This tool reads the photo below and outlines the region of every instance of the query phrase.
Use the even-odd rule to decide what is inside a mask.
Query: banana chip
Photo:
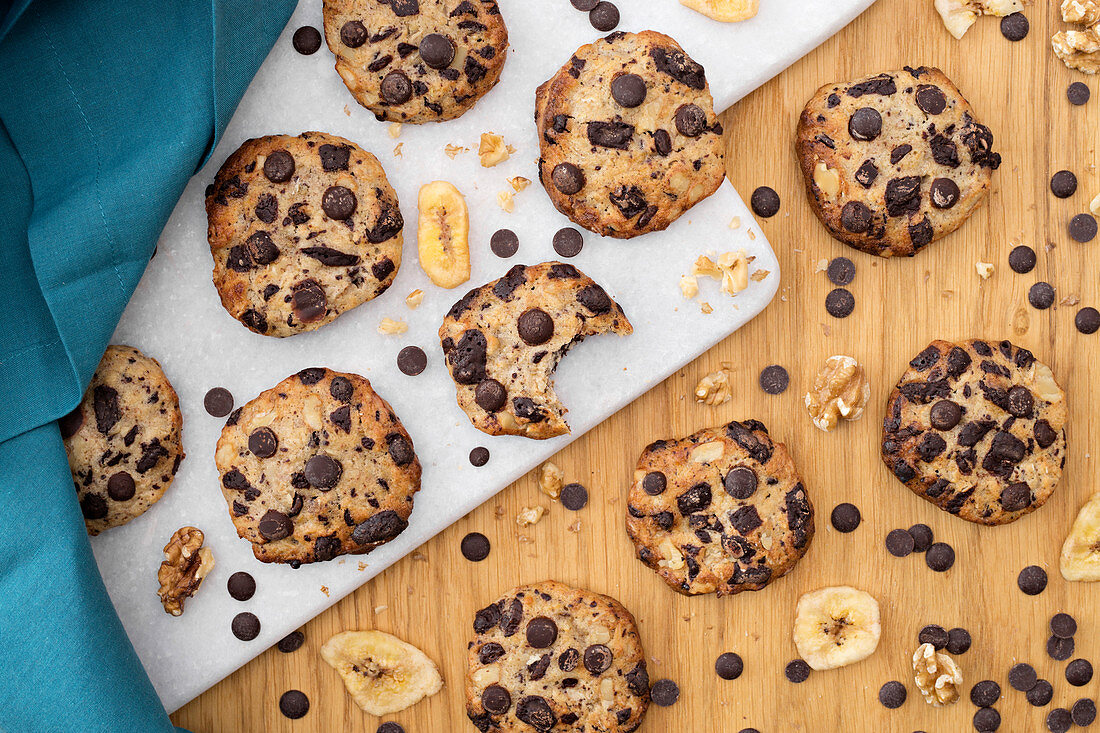
[[[1069,581],[1100,581],[1100,493],[1093,495],[1080,510],[1065,541],[1061,552],[1060,567],[1063,577]]]
[[[858,662],[870,656],[877,648],[881,631],[879,606],[876,600],[866,592],[845,586],[823,588],[804,594],[797,603],[793,637],[800,656],[813,670],[827,670]]]
[[[345,631],[332,636],[321,648],[321,655],[326,662],[339,672],[351,697],[362,710],[373,715],[380,716],[399,712],[442,689],[443,680],[434,662],[419,649],[387,633],[370,630],[366,631]]]
[[[759,0],[680,0],[681,4],[720,22],[739,22],[753,17],[758,13]]]

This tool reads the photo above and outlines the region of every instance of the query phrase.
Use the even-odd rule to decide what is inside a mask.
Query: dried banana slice
[[[1025,5],[1025,0],[935,0],[935,8],[939,13],[947,29],[956,39],[960,39],[974,23],[979,15],[990,15],[1003,17],[1012,13],[1022,11]]]
[[[418,198],[419,217],[417,234],[420,265],[435,285],[445,288],[454,288],[469,280],[471,271],[468,236],[469,224],[468,208],[461,192],[451,183],[444,181],[435,181],[421,187]]]
[[[876,650],[881,633],[879,605],[869,593],[847,586],[824,587],[805,594],[797,602],[793,637],[800,656],[813,670],[826,670],[848,665],[865,659]]]
[[[753,17],[757,14],[759,6],[759,0],[680,0],[681,4],[720,22],[739,22]]]
[[[332,636],[321,648],[321,655],[326,662],[339,672],[349,693],[360,708],[370,714],[380,716],[399,712],[442,689],[443,680],[434,662],[419,649],[387,633],[369,630],[365,631],[345,631]]]
[[[1069,581],[1100,581],[1100,493],[1093,495],[1081,508],[1074,522],[1071,530],[1062,547],[1060,565],[1062,576]]]

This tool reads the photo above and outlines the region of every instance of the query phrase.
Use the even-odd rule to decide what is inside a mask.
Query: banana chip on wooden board
[[[339,672],[352,699],[365,712],[378,716],[399,712],[442,689],[443,680],[435,664],[424,652],[394,636],[380,631],[342,631],[330,638],[321,648],[321,655],[326,662]]]
[[[739,22],[753,17],[757,14],[759,6],[759,0],[680,0],[681,4],[720,22]]]

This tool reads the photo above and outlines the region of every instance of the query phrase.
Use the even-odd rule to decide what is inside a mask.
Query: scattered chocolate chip
[[[604,32],[612,31],[619,24],[620,18],[620,14],[617,6],[612,3],[605,0],[597,3],[595,7],[590,11],[589,17],[591,25],[597,30]]]
[[[652,703],[662,707],[667,707],[674,704],[678,701],[680,694],[680,690],[678,686],[674,681],[667,679],[662,679],[655,682],[650,691]]]
[[[357,210],[357,198],[351,190],[343,186],[336,185],[330,187],[324,192],[321,203],[322,209],[327,216],[334,220],[346,220]]]
[[[410,345],[401,349],[397,357],[397,364],[400,371],[404,374],[410,376],[416,376],[422,373],[426,369],[427,363],[427,354],[418,346]]]
[[[1087,334],[1091,334],[1100,329],[1100,311],[1092,307],[1083,307],[1077,313],[1075,317],[1075,326],[1080,333]]]
[[[762,186],[755,189],[750,198],[750,205],[754,213],[758,216],[765,218],[769,218],[777,214],[781,205],[780,198],[776,191],[770,187],[766,186]]]
[[[886,548],[890,554],[896,557],[905,557],[912,553],[915,545],[913,537],[905,529],[894,529],[889,532],[885,539],[885,544]]]
[[[1023,40],[1028,35],[1029,29],[1029,23],[1026,17],[1020,12],[1015,12],[1001,18],[1000,29],[1003,36],[1009,41],[1016,42]]]
[[[488,538],[484,535],[478,532],[470,532],[461,541],[460,549],[463,556],[468,560],[472,562],[479,562],[485,559],[489,555],[491,547]]]
[[[828,264],[826,272],[828,279],[834,284],[838,286],[845,286],[849,284],[854,280],[855,274],[855,265],[851,260],[845,257],[835,257]]]
[[[848,131],[852,138],[861,141],[870,141],[875,139],[881,134],[882,124],[881,114],[873,108],[869,107],[858,108],[851,116],[848,125]]]
[[[1041,679],[1036,681],[1035,685],[1025,693],[1025,697],[1030,704],[1035,707],[1042,707],[1050,703],[1053,697],[1053,687],[1049,681]]]
[[[306,55],[311,55],[319,49],[322,41],[320,32],[315,27],[306,25],[298,28],[294,33],[292,37],[292,43],[294,48],[299,54]]]
[[[502,229],[497,231],[491,236],[490,243],[491,251],[497,256],[504,259],[510,258],[517,253],[519,246],[519,241],[517,236],[514,231],[507,229]]]
[[[266,178],[273,183],[280,183],[285,182],[290,179],[295,170],[295,162],[293,157],[289,152],[284,149],[279,149],[267,155],[263,167],[263,171]]]
[[[279,709],[284,716],[290,719],[299,719],[305,716],[308,712],[310,705],[308,698],[304,693],[298,690],[290,690],[282,694],[279,701]]]
[[[1046,720],[1047,729],[1052,733],[1066,733],[1073,724],[1071,712],[1063,708],[1056,708],[1049,713]]]
[[[1028,595],[1037,595],[1042,592],[1046,588],[1048,580],[1046,571],[1035,565],[1026,567],[1018,574],[1017,583],[1021,591]]]
[[[1014,689],[1021,692],[1026,692],[1034,687],[1038,680],[1037,675],[1033,667],[1026,663],[1018,663],[1011,668],[1009,672],[1008,678],[1010,686]]]
[[[256,638],[260,631],[260,621],[255,615],[249,612],[241,612],[234,617],[231,624],[231,630],[235,637],[242,641],[250,641]]]
[[[554,235],[552,240],[554,249],[557,254],[562,257],[570,258],[579,254],[583,247],[583,237],[577,229],[570,227],[566,227],[557,231]]]
[[[938,625],[927,625],[921,629],[918,635],[918,644],[930,643],[938,652],[946,647],[949,640],[949,635],[946,629]]]
[[[578,483],[569,483],[562,487],[559,497],[563,507],[571,511],[578,511],[582,509],[587,505],[588,499],[588,491],[584,486]]]
[[[610,87],[612,98],[620,105],[627,108],[637,107],[643,103],[647,94],[646,82],[637,74],[624,73],[616,76],[612,81]]]
[[[992,708],[982,708],[975,712],[972,720],[972,724],[976,731],[980,733],[991,733],[999,728],[1001,720],[999,712]]]
[[[1028,293],[1028,300],[1030,305],[1036,309],[1043,310],[1050,308],[1053,304],[1055,299],[1055,290],[1049,283],[1040,281],[1031,286]]]
[[[898,681],[889,681],[880,688],[878,695],[880,703],[888,709],[895,709],[900,707],[905,703],[907,696],[907,691],[904,685]]]
[[[1046,650],[1049,656],[1057,661],[1064,661],[1068,659],[1074,654],[1075,644],[1074,638],[1062,639],[1053,635],[1047,639]]]
[[[760,388],[767,394],[776,395],[783,393],[789,387],[789,375],[786,369],[779,365],[771,365],[763,369],[758,380]]]
[[[221,418],[226,416],[232,411],[234,403],[234,399],[231,393],[227,389],[220,387],[216,387],[209,390],[204,397],[204,408],[212,417]]]
[[[1093,668],[1090,662],[1084,659],[1075,659],[1066,666],[1065,675],[1067,682],[1074,686],[1079,687],[1089,683],[1092,679],[1093,675]]]
[[[948,640],[946,646],[947,651],[951,654],[956,655],[960,655],[966,653],[970,648],[972,644],[972,638],[969,632],[965,628],[956,627],[948,631]]]
[[[1073,617],[1069,614],[1060,612],[1054,615],[1050,621],[1050,629],[1053,635],[1060,638],[1072,638],[1075,634],[1077,630],[1077,623]]]
[[[848,290],[844,288],[836,288],[827,295],[825,302],[826,311],[834,318],[845,318],[853,312],[855,305],[854,295]]]
[[[724,680],[734,680],[740,677],[743,672],[744,666],[742,658],[738,654],[731,652],[720,654],[715,663],[715,670],[717,675]]]
[[[403,72],[398,71],[394,71],[387,74],[383,79],[380,86],[381,95],[385,103],[392,105],[401,105],[408,101],[412,95],[412,85],[409,79]]]
[[[1083,698],[1075,702],[1071,710],[1071,716],[1074,723],[1079,726],[1085,727],[1091,725],[1095,720],[1097,716],[1097,707],[1094,701],[1088,698]]]
[[[797,659],[790,662],[786,665],[784,673],[788,681],[797,684],[804,682],[809,676],[811,669],[805,660]]]
[[[1090,88],[1084,82],[1072,82],[1067,89],[1067,97],[1070,103],[1076,106],[1080,106],[1086,104],[1089,100],[1091,95]]]
[[[1055,173],[1052,177],[1050,183],[1050,189],[1053,195],[1063,199],[1071,197],[1077,191],[1078,182],[1076,176],[1070,171],[1066,170],[1062,170]]]
[[[600,0],[570,0],[573,7],[579,11],[588,12],[595,8],[599,1]]]
[[[455,58],[455,46],[447,37],[437,33],[427,34],[419,43],[419,52],[421,59],[430,67],[436,69],[443,69],[449,66]]]
[[[1071,219],[1068,229],[1070,236],[1076,241],[1080,243],[1087,243],[1093,240],[1097,236],[1098,227],[1096,219],[1090,214],[1086,214],[1082,213],[1075,216]]]
[[[571,195],[578,193],[585,185],[586,179],[584,174],[579,167],[571,163],[563,162],[555,166],[551,173],[551,180],[553,184],[562,194]]]
[[[918,523],[908,529],[909,534],[914,538],[914,552],[925,552],[930,548],[934,540],[933,532],[929,526],[924,524]]]
[[[937,572],[945,572],[953,566],[955,561],[955,550],[949,545],[942,542],[938,542],[931,545],[926,552],[925,560],[929,568]]]
[[[283,653],[291,653],[299,649],[304,643],[304,634],[301,630],[296,630],[291,632],[277,643],[278,650]]]
[[[469,456],[469,460],[472,465],[476,467],[481,467],[487,464],[490,457],[490,453],[488,449],[484,447],[479,446],[471,449]]]
[[[1037,259],[1035,251],[1030,247],[1026,245],[1019,245],[1010,252],[1008,259],[1010,267],[1014,272],[1021,274],[1029,273],[1035,267]]]
[[[393,722],[385,722],[380,725],[376,731],[376,733],[405,733],[405,729],[397,723]]]
[[[230,596],[237,601],[246,601],[252,598],[256,589],[256,583],[254,578],[247,572],[239,571],[231,575],[227,582],[227,589]]]
[[[831,522],[833,527],[838,531],[844,533],[849,533],[855,530],[861,524],[861,515],[859,509],[854,505],[850,503],[842,503],[833,508],[831,515]]]
[[[984,680],[977,683],[971,688],[970,695],[970,699],[973,704],[978,707],[990,707],[996,703],[999,699],[1001,694],[1001,688],[997,682],[990,680]]]

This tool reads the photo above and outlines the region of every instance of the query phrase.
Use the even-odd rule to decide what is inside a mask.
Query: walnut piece
[[[405,299],[406,305],[411,309],[416,309],[423,301],[425,295],[423,290],[419,289],[415,289],[408,294]]]
[[[507,213],[514,211],[514,194],[507,191],[500,191],[497,195],[497,202],[501,209]]]
[[[986,280],[990,278],[994,271],[994,264],[987,262],[980,261],[975,263],[975,268],[977,273],[981,279]]]
[[[731,374],[734,367],[728,362],[723,362],[720,369],[704,376],[698,383],[694,392],[695,401],[713,406],[724,404],[732,398]]]
[[[503,137],[494,133],[482,133],[480,138],[479,153],[480,162],[483,167],[492,167],[508,159],[514,151],[513,147],[509,145],[505,145]]]
[[[203,546],[204,536],[201,530],[191,526],[186,526],[177,530],[163,549],[165,559],[158,570],[158,579],[160,586],[158,593],[166,613],[175,616],[183,615],[185,598],[191,597],[197,591],[203,580],[213,568],[215,563],[211,551]]]
[[[548,461],[540,468],[539,478],[538,481],[540,490],[549,497],[556,499],[559,497],[563,484],[564,471],[552,462]]]
[[[509,179],[509,182],[515,192],[518,193],[526,189],[531,183],[530,179],[522,176],[516,176]]]
[[[378,329],[379,333],[390,335],[396,335],[404,333],[408,330],[408,326],[406,322],[402,320],[396,320],[386,317],[384,317],[379,324]]]
[[[962,674],[954,660],[945,653],[936,651],[932,644],[926,643],[920,646],[913,655],[913,666],[916,684],[926,702],[936,707],[942,707],[958,701],[963,679]]]
[[[526,527],[536,524],[544,515],[546,511],[544,507],[537,505],[534,507],[525,507],[517,514],[516,523],[521,527]]]
[[[682,275],[680,281],[679,286],[683,296],[686,299],[692,299],[699,293],[698,281],[696,277],[692,275]]]
[[[806,393],[804,399],[806,407],[815,426],[827,432],[835,428],[840,419],[852,421],[857,420],[861,417],[870,395],[869,381],[861,365],[852,357],[841,355],[835,355],[828,358],[816,377],[811,391]]]
[[[1052,46],[1056,55],[1064,62],[1067,67],[1091,74],[1100,73],[1100,31],[1097,26],[1083,31],[1074,30],[1057,32],[1052,39]]]
[[[1087,26],[1091,26],[1100,23],[1100,2],[1096,0],[1063,0],[1061,4],[1061,12],[1063,20],[1070,23],[1078,23]]]

